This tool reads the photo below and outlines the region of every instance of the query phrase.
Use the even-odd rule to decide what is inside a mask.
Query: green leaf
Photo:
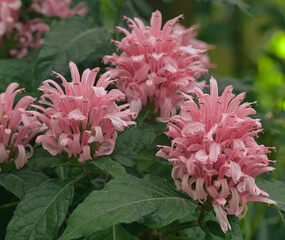
[[[254,17],[254,13],[252,8],[247,4],[241,0],[226,0],[230,3],[235,5],[244,13],[253,18]]]
[[[131,223],[135,221],[143,221],[147,215],[148,220],[153,219],[152,225],[161,226],[166,225],[175,220],[183,217],[196,208],[196,204],[191,200],[187,199],[172,188],[159,178],[155,177],[149,177],[145,179],[140,179],[130,175],[126,175],[125,177],[112,179],[102,191],[93,191],[75,210],[68,219],[67,227],[60,240],[67,240],[78,238],[83,236],[87,236],[97,231],[101,231],[119,223]]]
[[[14,239],[21,240],[36,240],[34,239],[47,240],[54,239],[60,226],[64,219],[69,205],[71,204],[73,196],[73,181],[62,181],[57,179],[53,179],[43,183],[39,186],[30,190],[19,204],[16,209],[13,217],[9,223],[7,229],[6,240]]]
[[[107,230],[100,232],[94,234],[86,239],[87,240],[138,240],[138,238],[132,235],[120,225],[114,225],[113,227]]]
[[[224,239],[225,237],[225,235],[221,229],[219,223],[218,223],[215,221],[210,220],[206,222],[207,227],[211,233],[219,237]]]
[[[24,199],[23,198],[27,191],[36,186],[40,185],[40,184],[48,179],[48,176],[44,175],[43,173],[26,170],[21,170],[13,173],[3,174],[0,175],[0,185],[1,185],[14,194],[20,199]]]
[[[116,146],[112,155],[111,154],[111,158],[117,161],[126,166],[134,166],[138,159],[138,155],[148,149],[155,138],[155,134],[153,128],[149,125],[143,124],[141,125],[137,125],[125,131],[119,135],[116,142]]]
[[[115,178],[118,177],[122,177],[126,175],[127,174],[125,168],[119,163],[114,161],[109,157],[102,157],[98,158],[94,159],[96,160],[91,161],[91,163],[102,170],[107,172]]]
[[[0,92],[4,92],[9,84],[12,82],[16,82],[20,83],[20,88],[26,88],[26,92],[32,90],[32,78],[33,64],[37,56],[37,52],[32,52],[26,57],[22,59],[1,59],[0,62],[0,77],[1,81],[0,88]]]
[[[163,3],[168,3],[166,4],[170,3],[174,3],[175,0],[162,0]]]
[[[243,239],[241,230],[240,226],[240,222],[238,218],[232,215],[229,215],[228,218],[229,222],[231,226],[231,231],[228,231],[226,234],[226,240],[241,240]]]
[[[277,180],[272,180],[268,181],[264,181],[260,183],[257,184],[259,188],[263,190],[269,194],[269,198],[277,202],[278,203],[276,206],[278,209],[284,213],[285,211],[285,183]]]
[[[106,29],[100,27],[90,28],[90,22],[84,18],[79,16],[74,16],[59,22],[55,22],[51,27],[49,32],[45,35],[42,47],[38,58],[35,64],[34,75],[35,80],[34,85],[39,85],[43,81],[50,77],[53,71],[57,72],[63,75],[67,74],[69,71],[69,62],[72,61],[78,64],[86,58],[90,54],[94,52],[101,47],[101,45],[110,39],[110,37]]]
[[[31,168],[37,170],[41,170],[45,168],[49,167],[59,159],[61,155],[53,156],[46,150],[41,147],[39,147],[35,149],[32,158],[30,158],[27,165]]]

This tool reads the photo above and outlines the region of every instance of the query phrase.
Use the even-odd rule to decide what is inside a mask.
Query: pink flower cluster
[[[161,30],[162,24],[162,14],[157,10],[152,15],[150,22],[150,26],[145,26],[143,22],[137,18],[132,19],[127,18],[131,32],[121,27],[116,27],[126,35],[121,41],[114,41],[119,50],[123,52],[119,55],[113,53],[113,55],[104,57],[104,63],[111,63],[117,67],[110,69],[110,73],[117,81],[117,87],[125,94],[130,105],[131,111],[138,112],[146,105],[148,101],[155,103],[155,112],[160,111],[160,116],[165,119],[172,115],[176,114],[176,111],[180,106],[184,98],[181,93],[192,93],[195,86],[204,87],[204,82],[197,83],[196,78],[205,73],[210,66],[208,58],[204,53],[211,47],[205,43],[195,39],[196,33],[194,27],[187,29],[175,23],[183,16],[181,15],[168,21]]]
[[[0,3],[0,42],[2,41],[2,37],[5,35],[7,35],[9,37],[13,30],[15,24],[18,20],[19,16],[20,16],[21,2],[20,0],[1,0]]]
[[[20,86],[16,83],[12,83],[7,87],[6,92],[0,94],[0,166],[2,162],[3,163],[14,162],[17,169],[22,168],[27,161],[28,158],[32,156],[33,152],[33,148],[29,144],[30,140],[42,130],[42,124],[32,115],[26,109],[31,105],[34,100],[32,97],[28,96],[23,97],[16,105],[13,109],[14,97],[19,93],[23,91],[23,89],[15,90]],[[29,152],[26,154],[26,148],[29,148]]]
[[[49,25],[45,24],[43,20],[39,18],[35,18],[25,23],[22,23],[18,22],[15,26],[16,32],[15,36],[15,40],[18,44],[19,45],[12,49],[10,51],[11,56],[17,57],[18,58],[22,58],[28,54],[28,49],[39,49],[41,46],[43,40],[43,36],[48,30],[49,32]]]
[[[73,9],[70,8],[71,0],[33,0],[33,2],[30,9],[36,12],[42,13],[43,14],[49,17],[57,16],[63,18],[63,19],[76,14],[83,16],[86,15],[87,11],[88,11],[86,7],[84,2],[81,2],[76,5]]]
[[[44,23],[43,19],[36,18],[26,21],[21,20],[21,0],[0,0],[0,47],[6,48],[4,47],[3,42],[4,37],[9,38],[12,32],[16,32],[13,40],[18,44],[10,51],[11,56],[21,58],[27,55],[28,49],[36,49],[40,48],[42,41],[43,35],[49,30],[49,26]],[[56,16],[63,18],[65,18],[76,14],[80,15],[84,15],[88,12],[84,2],[79,3],[72,9],[70,9],[71,0],[33,0],[33,1],[30,7],[30,11],[39,12],[49,17]]]
[[[46,80],[39,89],[43,94],[39,103],[46,105],[48,109],[41,106],[34,106],[43,113],[40,113],[34,110],[34,114],[47,126],[48,130],[45,135],[37,136],[36,143],[42,143],[43,147],[53,155],[64,152],[70,157],[74,156],[81,162],[87,161],[93,157],[111,154],[114,148],[117,134],[116,130],[123,131],[125,127],[136,123],[129,120],[132,114],[129,109],[125,110],[130,104],[126,104],[118,106],[115,102],[124,99],[125,95],[120,91],[116,89],[107,92],[106,87],[113,82],[109,77],[108,73],[102,74],[95,86],[94,85],[96,76],[99,68],[85,70],[81,79],[77,68],[75,64],[71,62],[70,66],[72,82],[68,82],[62,75],[55,73],[62,81],[65,92],[54,80]]]
[[[265,197],[270,196],[255,185],[255,177],[265,172],[271,171],[275,168],[269,166],[269,161],[267,155],[269,148],[262,145],[258,145],[254,138],[258,133],[262,131],[259,119],[252,119],[247,115],[256,114],[255,110],[251,108],[250,103],[246,102],[241,104],[246,93],[242,93],[236,96],[232,94],[233,86],[227,86],[222,95],[218,97],[218,89],[216,80],[212,78],[210,82],[210,94],[204,94],[201,89],[196,88],[195,91],[199,105],[188,95],[183,96],[189,100],[181,106],[181,111],[180,115],[173,116],[168,124],[169,131],[165,134],[173,139],[171,147],[166,146],[162,146],[157,155],[170,161],[173,165],[172,176],[176,184],[178,190],[182,190],[195,200],[204,203],[207,201],[211,201],[218,220],[224,233],[231,227],[227,219],[227,215],[234,215],[242,219],[247,211],[246,203],[252,201],[264,202],[270,204],[277,203]]]

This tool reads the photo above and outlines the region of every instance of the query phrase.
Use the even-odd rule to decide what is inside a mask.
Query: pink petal
[[[214,210],[216,214],[216,217],[220,224],[222,230],[225,234],[228,230],[231,230],[231,227],[228,221],[226,212],[223,210],[221,206],[213,204]]]

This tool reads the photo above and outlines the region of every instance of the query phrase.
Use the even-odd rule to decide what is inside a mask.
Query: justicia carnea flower
[[[4,35],[6,35],[9,37],[12,32],[16,22],[17,22],[20,14],[21,5],[21,1],[19,0],[1,0],[0,3],[0,42],[1,42]]]
[[[222,229],[225,233],[231,227],[227,219],[227,215],[234,215],[242,219],[247,211],[246,202],[257,201],[272,204],[277,203],[267,198],[268,194],[257,187],[255,183],[255,177],[262,173],[274,170],[274,168],[269,166],[269,161],[267,155],[269,148],[262,145],[258,145],[254,138],[261,130],[260,119],[252,119],[247,115],[256,114],[255,110],[251,108],[251,104],[247,102],[241,104],[246,93],[242,93],[236,96],[232,94],[233,86],[227,86],[222,95],[218,97],[218,88],[216,80],[213,77],[210,81],[210,94],[204,94],[201,89],[196,88],[195,91],[199,105],[190,96],[184,95],[188,100],[181,107],[181,111],[180,115],[173,116],[168,124],[169,131],[165,134],[173,139],[171,146],[162,146],[156,155],[166,159],[173,164],[172,175],[178,190],[184,191],[192,198],[202,203],[210,200]]]
[[[16,83],[12,83],[7,87],[6,92],[0,94],[0,167],[1,163],[5,163],[14,162],[17,169],[21,168],[26,164],[28,160],[33,154],[33,149],[29,143],[42,129],[42,124],[32,115],[26,109],[31,105],[35,98],[28,96],[22,97],[13,109],[14,100],[16,95],[25,89],[21,89],[15,90],[20,86]],[[29,151],[25,152],[28,147]]]
[[[195,39],[196,33],[194,27],[187,29],[175,24],[183,16],[181,15],[168,21],[161,30],[162,24],[162,14],[157,10],[152,15],[150,22],[150,26],[145,26],[143,22],[138,18],[134,18],[134,21],[125,17],[128,21],[131,32],[121,27],[116,27],[126,35],[121,41],[114,41],[119,50],[122,52],[120,56],[115,53],[110,56],[104,56],[104,63],[110,63],[117,66],[109,71],[117,81],[117,87],[126,94],[127,99],[130,104],[131,111],[138,112],[146,105],[148,101],[155,103],[155,112],[159,111],[162,119],[165,119],[174,114],[181,104],[184,98],[181,92],[188,94],[192,92],[195,86],[204,87],[204,82],[197,83],[195,79],[206,72],[210,65],[209,61],[205,54],[210,46]]]
[[[45,24],[43,20],[38,18],[33,19],[26,22],[18,22],[15,26],[16,31],[15,36],[15,42],[17,42],[17,46],[14,48],[10,50],[10,52],[11,56],[19,58],[22,58],[28,54],[28,50],[31,49],[39,49],[41,46],[43,40],[43,36],[48,30],[49,32],[49,25]]]
[[[33,0],[33,2],[30,8],[32,10],[43,14],[49,17],[57,16],[63,18],[63,19],[76,14],[83,16],[87,14],[87,10],[85,2],[81,2],[77,4],[74,8],[70,9],[71,0]]]
[[[81,162],[87,161],[93,157],[111,154],[114,148],[117,135],[116,130],[123,131],[125,127],[136,123],[129,120],[132,114],[128,108],[128,104],[118,106],[115,102],[124,99],[124,94],[118,90],[114,89],[108,92],[105,88],[113,82],[109,77],[108,73],[101,75],[95,87],[94,85],[96,76],[99,68],[85,70],[81,79],[76,65],[70,61],[70,66],[72,82],[68,82],[62,75],[55,73],[61,80],[64,90],[53,80],[46,80],[39,89],[43,94],[39,102],[49,107],[45,108],[40,106],[34,106],[43,113],[33,112],[48,128],[46,134],[37,137],[36,142],[41,143],[43,147],[53,155],[64,152],[70,157],[74,156]]]

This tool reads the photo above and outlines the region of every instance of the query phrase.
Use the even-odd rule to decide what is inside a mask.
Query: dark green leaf
[[[40,147],[39,147],[34,150],[34,153],[31,159],[30,158],[27,165],[31,168],[36,170],[40,170],[50,166],[56,161],[59,159],[61,155],[53,156],[46,150]]]
[[[184,234],[190,239],[201,240],[205,239],[205,235],[206,236],[203,230],[199,227],[194,227],[196,228],[189,228],[184,230]]]
[[[72,181],[63,181],[55,179],[43,183],[39,186],[30,190],[25,196],[16,209],[14,215],[7,228],[6,240],[13,239],[22,240],[34,240],[38,239],[43,240],[48,240],[52,239],[56,236],[57,232],[65,217],[69,205],[71,204],[73,196],[73,188]]]
[[[259,188],[263,190],[269,194],[270,196],[269,198],[277,202],[278,203],[276,206],[277,208],[283,212],[285,212],[285,183],[282,182],[277,180],[272,180],[268,181],[264,181],[260,183],[257,184]]]
[[[3,174],[0,175],[0,184],[4,187],[9,191],[16,195],[19,199],[23,199],[23,198],[27,191],[31,189],[31,188],[39,185],[43,182],[48,179],[48,177],[40,172],[36,172],[27,170],[21,170],[13,173]]]
[[[124,167],[119,163],[114,161],[109,157],[99,157],[101,158],[97,158],[91,162],[94,165],[102,170],[107,172],[115,178],[118,177],[122,177],[126,175],[126,171]]]
[[[221,229],[219,223],[211,220],[210,220],[206,222],[207,227],[211,233],[219,237],[224,239],[225,237],[225,235]]]
[[[162,0],[163,3],[172,3],[176,0]]]
[[[118,136],[115,149],[112,155],[111,154],[111,158],[127,166],[134,166],[136,161],[138,160],[138,155],[142,152],[146,151],[151,145],[151,144],[155,138],[155,134],[152,127],[151,126],[146,124],[141,124],[143,125],[137,125],[129,129],[124,131],[123,133]]]
[[[116,225],[109,229],[101,232],[96,233],[93,235],[87,238],[86,240],[137,240],[139,239],[132,235],[127,231],[120,225]]]
[[[35,85],[37,85],[51,76],[53,70],[63,75],[69,72],[69,62],[72,61],[79,64],[82,61],[90,54],[99,49],[104,42],[109,41],[109,33],[103,28],[90,28],[90,24],[84,17],[74,16],[59,22],[57,22],[52,25],[50,31],[45,36],[42,48],[34,68]]]
[[[228,219],[231,226],[231,230],[226,233],[226,240],[241,240],[243,239],[241,230],[240,226],[240,222],[238,218],[234,216],[230,215],[229,217],[228,215]]]
[[[240,10],[246,14],[251,17],[254,17],[253,9],[247,4],[241,0],[227,0],[228,2],[237,6]]]
[[[0,92],[1,92],[5,91],[8,85],[12,82],[16,82],[20,83],[20,88],[26,88],[26,92],[32,90],[32,78],[33,64],[37,56],[37,52],[33,52],[26,57],[27,58],[21,59],[1,59],[0,62],[0,77],[1,81],[0,88]]]
[[[112,179],[102,191],[94,191],[77,207],[68,220],[67,226],[66,230],[60,239],[63,240],[69,240],[89,235],[97,231],[101,231],[107,229],[116,224],[121,223],[130,223],[136,221],[143,221],[147,215],[149,221],[153,219],[151,226],[161,226],[166,225],[175,220],[184,217],[188,212],[193,211],[196,207],[195,203],[181,195],[159,178],[153,177],[149,177],[146,179],[140,179],[130,175],[126,175],[125,177]]]

